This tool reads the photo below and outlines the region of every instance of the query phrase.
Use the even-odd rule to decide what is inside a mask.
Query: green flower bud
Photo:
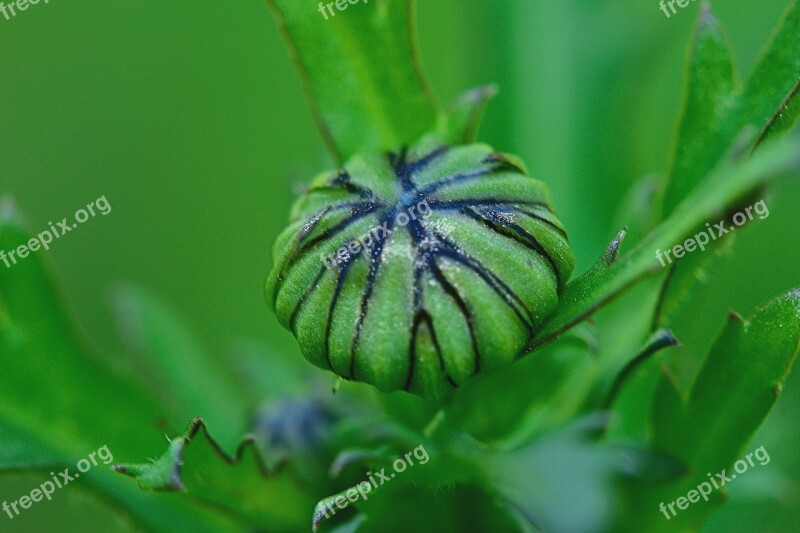
[[[542,323],[556,309],[560,290],[575,266],[565,231],[553,211],[546,185],[527,176],[521,160],[495,152],[485,144],[444,146],[434,137],[427,137],[400,153],[356,155],[340,171],[319,176],[293,209],[291,225],[279,236],[274,248],[276,263],[266,285],[266,297],[282,324],[294,333],[306,359],[347,379],[371,383],[383,391],[405,390],[436,398],[483,371],[495,370],[515,361]]]

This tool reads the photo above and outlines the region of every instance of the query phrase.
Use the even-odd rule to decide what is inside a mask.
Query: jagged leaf
[[[266,465],[255,436],[247,436],[240,443],[234,456],[228,456],[211,436],[202,420],[198,419],[190,424],[184,435],[171,440],[167,450],[160,458],[150,463],[129,465],[119,464],[114,466],[115,471],[134,478],[141,489],[155,491],[184,491],[186,499],[224,508],[230,513],[245,520],[252,526],[270,530],[294,530],[307,521],[316,501],[284,471],[271,471]]]
[[[0,271],[0,384],[0,472],[48,466],[75,469],[76,462],[105,445],[113,455],[135,454],[145,456],[152,452],[152,431],[146,431],[164,414],[155,399],[107,365],[87,344],[79,332],[43,251],[38,251],[8,268],[3,265]],[[242,526],[238,521],[186,501],[155,499],[120,480],[107,466],[100,462],[73,483],[103,495],[106,503],[144,527],[165,530],[178,522],[201,531],[219,528],[240,531]],[[7,200],[0,211],[0,250],[12,250],[31,239],[11,203]]]

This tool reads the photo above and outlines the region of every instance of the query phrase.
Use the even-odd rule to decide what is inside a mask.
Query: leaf
[[[733,93],[737,88],[737,77],[730,48],[717,21],[707,3],[702,5],[685,66],[683,106],[674,144],[674,150],[667,176],[668,185],[665,196],[666,212],[670,212],[693,188],[702,174],[696,161],[710,154],[712,158],[721,155],[710,150],[709,143],[713,141],[714,134],[734,101]]]
[[[0,265],[0,360],[3,370],[0,375],[0,473],[47,466],[42,481],[53,467],[74,469],[77,462],[104,445],[113,454],[147,456],[151,451],[152,431],[140,430],[163,417],[163,411],[152,397],[119,374],[87,347],[62,296],[44,252],[40,250],[10,266]],[[242,531],[242,524],[219,513],[177,500],[155,500],[119,479],[108,466],[100,463],[74,482],[85,489],[102,494],[106,503],[144,529],[168,530],[178,523],[199,531],[220,530]],[[13,250],[30,240],[14,205],[7,199],[0,210],[0,250]]]
[[[656,390],[651,415],[651,441],[653,449],[666,453],[685,465],[685,473],[669,483],[653,486],[634,488],[636,507],[640,513],[632,520],[651,526],[660,503],[674,501],[725,469],[736,478],[730,468],[734,462],[745,458],[746,446],[773,406],[796,358],[800,347],[800,289],[796,289],[764,305],[747,321],[732,313],[726,326],[711,349],[689,392],[679,392],[666,369]],[[699,501],[662,523],[654,530],[672,531],[695,527],[721,503],[723,494],[714,489],[707,501]]]
[[[637,244],[650,231],[655,227],[660,220],[659,215],[654,207],[655,203],[659,201],[663,177],[653,174],[642,177],[632,185],[621,201],[614,217],[613,227],[627,227],[626,240],[630,243]]]
[[[315,501],[290,478],[286,471],[274,472],[269,470],[258,449],[257,438],[253,435],[246,436],[238,446],[234,456],[228,456],[210,435],[202,419],[196,419],[188,427],[184,435],[171,441],[166,452],[158,459],[150,463],[134,465],[116,464],[113,470],[134,478],[141,489],[160,491],[184,491],[186,499],[223,508],[232,514],[243,518],[252,525],[273,530],[295,530],[307,520]]]
[[[322,3],[293,0],[268,0],[295,63],[302,76],[320,130],[335,160],[340,164],[358,152],[385,151],[409,144],[436,125],[438,112],[420,67],[413,19],[415,7],[413,0],[375,0],[371,2],[345,3],[346,10],[341,12],[335,7],[339,2],[326,4],[332,6],[333,16]]]
[[[498,88],[493,85],[472,89],[461,95],[441,121],[440,130],[445,140],[452,144],[468,144],[476,141],[479,127],[485,107],[489,100],[497,95]]]
[[[713,17],[707,4],[702,6],[686,70],[686,85],[682,116],[676,136],[675,151],[671,162],[665,196],[665,213],[670,213],[677,203],[687,195],[711,167],[733,137],[745,126],[755,125],[760,133],[739,150],[744,154],[767,138],[788,130],[794,122],[800,109],[797,94],[800,89],[800,8],[795,0],[790,3],[744,88],[738,89],[730,51],[718,23]],[[665,324],[713,256],[708,253],[696,254],[677,265],[672,265],[670,275],[665,282],[659,304],[654,317],[654,328]],[[733,239],[721,239],[710,244],[709,248],[716,252],[731,244]]]
[[[552,432],[535,441],[508,453],[490,454],[484,459],[490,483],[497,493],[522,514],[532,526],[541,531],[611,531],[620,529],[615,517],[620,510],[615,488],[620,475],[635,476],[648,475],[660,480],[674,471],[673,463],[642,448],[626,447],[597,441],[596,435],[605,428],[606,422],[604,416],[594,415]],[[580,512],[576,512],[575,502],[580,502]]]
[[[756,66],[751,73],[739,100],[739,124],[753,124],[761,128],[757,144],[759,144],[767,137],[778,132],[787,131],[796,121],[800,112],[798,105],[798,94],[800,90],[800,1],[792,0],[787,6],[769,43],[765,48]]]
[[[161,415],[161,410],[155,402],[136,387],[113,375],[110,369],[89,349],[79,333],[54,281],[52,272],[40,251],[8,268],[0,268],[0,305],[7,319],[0,330],[0,355],[5,371],[0,374],[0,417],[23,432],[34,435],[63,449],[63,437],[76,453],[88,452],[110,435],[126,435],[125,442],[118,445],[146,451],[148,437],[136,434],[129,435],[129,420],[134,417],[149,423]],[[0,250],[10,250],[29,240],[14,211],[0,220]]]
[[[620,232],[592,268],[566,285],[560,297],[557,309],[535,336],[528,347],[530,351],[550,342],[574,325],[580,322],[644,277],[659,271],[659,263],[656,257],[658,251],[670,248],[692,234],[695,228],[722,215],[727,208],[766,184],[782,177],[800,174],[800,138],[788,138],[765,147],[743,162],[732,161],[727,159],[682,202],[670,217],[653,230],[638,246],[620,258],[619,251],[625,232]]]
[[[679,345],[679,342],[669,330],[664,329],[660,329],[653,334],[648,340],[643,350],[634,358],[630,360],[617,376],[609,389],[604,405],[607,410],[616,400],[622,388],[631,377],[633,373],[654,355],[665,348]]]
[[[729,249],[735,241],[735,234],[722,236],[708,244],[705,251],[685,256],[680,262],[670,265],[668,277],[662,286],[657,305],[653,315],[653,328],[668,326],[671,318],[679,310],[681,305],[689,294],[691,288],[698,282],[704,280],[706,276],[705,271],[713,263],[715,259]]]
[[[211,358],[206,352],[182,319],[155,295],[143,289],[130,286],[121,286],[116,290],[114,299],[118,328],[128,348],[138,355],[139,365],[156,385],[157,394],[168,404],[176,406],[171,419],[187,420],[200,415],[212,424],[219,439],[227,449],[232,449],[246,430],[248,408],[225,361],[218,356]]]
[[[742,89],[734,91],[732,98],[727,93],[728,82],[724,81],[732,71],[728,59],[713,59],[714,52],[722,58],[729,56],[717,26],[706,9],[702,11],[698,29],[697,45],[689,65],[687,97],[682,121],[676,141],[678,151],[675,157],[665,199],[664,214],[669,214],[680,202],[714,167],[738,134],[748,126],[754,126],[759,133],[745,147],[744,153],[761,144],[768,135],[788,130],[797,118],[796,102],[800,77],[800,5],[797,0],[792,0],[781,18],[771,39]],[[721,79],[703,75],[705,68]],[[699,116],[699,123],[692,122],[695,115]],[[700,83],[696,89],[693,82]]]
[[[34,437],[21,430],[6,420],[0,419],[0,458],[0,473],[7,471],[20,471],[28,469],[61,465],[64,461],[63,457],[57,452]]]
[[[561,424],[580,411],[590,391],[598,363],[596,356],[590,353],[585,343],[571,338],[565,338],[558,343],[548,346],[534,357],[526,358],[511,366],[459,387],[447,409],[447,416],[450,422],[481,441],[505,448],[520,440],[529,441],[532,436],[539,435],[547,429]],[[501,396],[496,393],[500,390],[504,391]]]
[[[711,350],[685,402],[665,376],[655,399],[653,415],[653,445],[679,458],[698,471],[717,471],[735,461],[776,400],[800,348],[800,287],[760,308],[747,323],[739,315],[731,314],[727,325]]]

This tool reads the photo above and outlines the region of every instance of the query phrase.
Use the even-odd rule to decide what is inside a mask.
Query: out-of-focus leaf
[[[626,237],[627,242],[634,244],[638,243],[659,222],[659,214],[654,207],[658,199],[659,190],[662,180],[660,176],[653,174],[639,179],[630,189],[621,202],[614,219],[614,227],[626,227],[628,231]]]
[[[0,472],[7,471],[14,471],[38,467],[59,465],[63,462],[60,454],[44,444],[34,436],[26,433],[6,420],[0,418]]]
[[[115,376],[101,360],[89,350],[77,331],[41,250],[9,268],[0,267],[0,304],[9,318],[0,331],[0,354],[4,371],[0,373],[0,417],[23,432],[41,437],[44,443],[55,444],[62,450],[65,444],[71,446],[73,453],[88,453],[109,439],[124,436],[126,441],[117,446],[140,451],[149,449],[147,435],[130,432],[130,419],[137,419],[149,425],[162,414],[156,402],[134,386]],[[17,217],[13,214],[0,219],[0,250],[12,250],[29,240]]]
[[[340,510],[335,507],[337,514],[328,519],[324,517],[319,526],[320,533],[340,533],[340,528],[355,521],[359,521],[357,531],[361,533],[380,533],[402,531],[435,532],[462,531],[484,531],[517,532],[515,524],[496,497],[484,487],[476,485],[461,485],[440,489],[410,484],[404,481],[403,476],[412,470],[408,470],[371,494],[368,500],[349,503],[350,508]],[[347,521],[337,526],[340,514]],[[346,517],[352,516],[355,511],[359,512],[349,521]],[[425,469],[425,465],[413,468]],[[344,528],[343,532],[353,531]]]
[[[452,107],[441,119],[440,130],[445,140],[453,144],[468,144],[476,141],[479,127],[486,104],[497,94],[498,90],[496,86],[490,85],[469,90],[458,98]]]
[[[510,367],[464,385],[457,390],[447,410],[448,420],[481,441],[498,445],[518,434],[524,433],[526,438],[547,428],[560,424],[579,411],[589,393],[598,363],[596,356],[591,354],[585,343],[576,339],[565,338],[557,343],[547,347],[533,357],[527,358]],[[502,396],[496,393],[502,389]]]
[[[228,456],[209,434],[202,420],[192,421],[184,435],[171,441],[166,452],[157,460],[151,463],[134,465],[114,465],[116,471],[134,478],[142,489],[160,491],[185,491],[186,499],[226,509],[229,513],[247,520],[251,525],[270,530],[283,531],[296,529],[307,520],[315,501],[292,480],[285,471],[271,473],[263,461],[254,436],[245,437],[238,446],[234,456]]]
[[[364,429],[378,429],[363,443],[374,441],[373,453],[360,453],[356,456],[351,455],[344,469],[351,471],[350,484],[340,487],[336,493],[321,500],[315,509],[313,526],[327,532],[341,519],[352,514],[352,509],[341,510],[335,504],[337,498],[350,496],[349,507],[355,507],[365,518],[361,531],[487,530],[491,524],[506,523],[505,511],[497,515],[487,491],[485,459],[489,449],[466,434],[452,427],[441,411],[422,433],[391,427],[392,423],[380,422],[368,424]],[[359,485],[367,497],[354,498],[353,488]],[[473,515],[467,510],[479,508],[481,512]],[[364,483],[373,485],[368,490]]]
[[[306,87],[320,129],[336,160],[342,163],[358,152],[394,149],[412,142],[436,125],[438,112],[420,67],[414,28],[415,3],[411,0],[387,0],[354,3],[338,2],[347,8],[341,12],[334,6],[332,15],[323,3],[300,0],[268,0]]]
[[[613,490],[617,479],[625,475],[637,475],[642,467],[653,471],[660,462],[644,450],[618,447],[597,442],[595,436],[606,424],[602,416],[594,416],[557,431],[551,432],[541,439],[508,453],[486,455],[486,469],[492,487],[528,520],[532,526],[542,531],[612,531],[617,507]],[[574,512],[574,502],[580,502],[581,512]]]
[[[246,397],[248,405],[255,405],[262,402],[308,393],[309,384],[321,379],[320,375],[300,357],[249,340],[236,342],[232,350],[231,363],[232,371],[241,394]]]
[[[247,406],[235,383],[227,361],[220,357],[210,357],[183,321],[171,309],[152,293],[143,289],[126,286],[118,288],[114,298],[119,331],[130,350],[137,354],[142,365],[156,385],[156,393],[166,404],[175,406],[174,414],[184,421],[201,415],[214,429],[215,434],[226,449],[231,450],[246,431]]]
[[[721,29],[708,4],[702,4],[687,58],[684,77],[685,84],[681,116],[674,142],[674,150],[667,175],[667,188],[665,198],[668,213],[691,191],[703,174],[697,174],[697,161],[712,153],[712,157],[719,157],[720,153],[709,149],[709,143],[713,142],[714,134],[735,100],[733,94],[737,87],[737,78],[730,49]]]
[[[705,271],[718,255],[722,254],[735,240],[735,235],[731,234],[709,243],[705,251],[687,255],[678,262],[669,266],[669,273],[663,284],[653,318],[653,328],[667,326],[674,313],[678,310],[689,293],[690,289],[697,283],[705,279]]]
[[[145,457],[152,452],[153,431],[144,430],[164,415],[154,399],[111,369],[90,349],[82,338],[63,299],[43,251],[38,251],[8,267],[0,266],[0,365],[0,422],[0,471],[49,466],[74,469],[78,461],[105,445],[113,455],[137,454]],[[178,522],[199,531],[211,531],[219,528],[241,531],[242,524],[228,517],[185,501],[157,500],[120,481],[107,465],[100,463],[73,482],[103,495],[106,502],[144,528],[167,531]],[[13,250],[31,238],[23,228],[18,214],[7,201],[0,212],[0,250]],[[42,482],[50,478],[45,473]]]

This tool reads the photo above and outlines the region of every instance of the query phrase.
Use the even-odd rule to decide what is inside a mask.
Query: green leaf
[[[743,89],[738,87],[730,51],[718,23],[713,17],[707,4],[703,4],[686,68],[686,86],[682,114],[676,136],[675,149],[670,165],[665,196],[665,213],[670,213],[711,168],[733,138],[743,128],[752,124],[760,133],[740,149],[743,154],[767,138],[788,130],[797,118],[800,107],[797,96],[800,85],[800,9],[796,0],[789,4],[762,56]],[[677,265],[670,266],[671,272],[663,287],[660,302],[654,318],[654,327],[666,324],[670,314],[677,308],[713,255],[698,253]],[[731,244],[733,239],[723,239],[711,243],[709,248],[716,252]]]
[[[641,514],[634,519],[644,524],[653,524],[652,517],[661,502],[671,502],[682,496],[724,469],[735,477],[730,468],[736,460],[744,460],[748,443],[773,406],[788,376],[800,348],[800,288],[763,305],[747,322],[733,313],[711,350],[689,391],[680,391],[666,369],[656,390],[651,415],[651,440],[653,449],[667,454],[684,464],[686,472],[674,480],[643,492],[638,488],[636,497]],[[722,502],[722,493],[714,489],[708,501],[700,501],[662,523],[656,530],[673,531],[696,526]],[[769,443],[756,443],[755,447],[761,446]]]
[[[749,439],[762,422],[776,400],[793,364],[800,346],[800,289],[795,289],[758,310],[747,323],[739,315],[731,314],[728,324],[712,348],[686,400],[682,400],[669,379],[663,378],[655,400],[653,415],[653,444],[658,448],[679,458],[698,471],[716,471],[729,465],[736,460]]]
[[[248,407],[236,384],[227,361],[219,357],[210,357],[181,318],[155,295],[143,289],[124,286],[117,289],[114,300],[118,326],[127,345],[138,357],[138,362],[151,382],[155,384],[157,394],[167,405],[174,406],[172,420],[185,420],[201,416],[211,424],[220,441],[226,449],[232,449],[246,430]]]
[[[775,133],[788,130],[798,119],[798,94],[800,90],[800,1],[792,0],[788,5],[768,44],[763,51],[757,65],[752,71],[739,99],[739,125],[753,124],[761,128],[757,143],[761,142],[767,137]]]
[[[148,449],[148,437],[140,434],[129,434],[130,420],[136,418],[150,423],[163,413],[158,405],[138,388],[115,375],[105,363],[89,349],[78,330],[55,282],[49,265],[40,250],[10,268],[0,267],[0,306],[7,318],[0,327],[0,358],[6,371],[0,374],[0,418],[16,426],[19,430],[42,438],[42,442],[56,445],[63,450],[66,443],[74,454],[89,452],[110,435],[126,435],[125,441],[117,446],[140,451]],[[10,250],[30,240],[16,213],[8,213],[0,221],[0,250]]]
[[[653,317],[653,329],[669,325],[671,317],[679,310],[681,305],[689,294],[690,290],[695,284],[704,280],[706,276],[705,271],[713,262],[719,256],[735,242],[735,234],[723,236],[709,243],[705,251],[685,256],[681,261],[670,266],[668,277],[665,279]]]
[[[445,140],[452,144],[467,144],[476,142],[478,131],[485,107],[489,100],[497,95],[498,89],[494,84],[469,90],[460,96],[449,111],[442,118],[439,129]]]
[[[624,447],[597,441],[596,436],[605,426],[605,417],[594,415],[552,432],[535,441],[508,453],[487,453],[483,459],[490,483],[497,493],[527,518],[529,523],[541,531],[620,531],[619,523],[614,525],[619,503],[615,495],[615,486],[620,473],[639,475],[646,472],[654,478],[662,478],[673,469],[672,463],[641,448]],[[580,512],[575,512],[574,502],[580,502]]]
[[[0,378],[0,473],[45,468],[42,482],[53,467],[74,469],[78,461],[104,445],[114,455],[149,456],[155,430],[140,430],[164,417],[164,412],[154,399],[98,356],[83,339],[64,300],[44,251],[38,251],[10,266],[0,265],[0,363],[4,370]],[[169,530],[179,523],[198,531],[224,530],[243,531],[242,524],[219,513],[184,501],[155,499],[124,482],[105,465],[100,463],[74,482],[85,489],[102,494],[106,503],[144,529]],[[0,250],[12,250],[30,240],[12,203],[6,199],[0,210]]]
[[[620,232],[592,268],[571,282],[564,288],[555,312],[529,345],[530,351],[553,340],[574,325],[580,322],[645,276],[659,271],[660,266],[655,254],[660,250],[665,250],[684,240],[699,226],[722,216],[727,209],[764,185],[780,178],[800,174],[800,139],[791,138],[770,144],[743,162],[726,160],[681,203],[671,216],[656,228],[637,246],[623,257],[617,257],[625,232]]]
[[[336,161],[341,164],[356,153],[395,149],[411,143],[436,125],[438,111],[423,75],[419,60],[413,20],[415,5],[412,0],[375,0],[371,2],[345,3],[346,11],[340,11],[335,7],[341,3],[320,3],[295,0],[267,0],[278,22],[294,61],[302,76],[319,128]],[[332,5],[333,16],[324,7]],[[326,14],[317,9],[320,5]]]
[[[581,411],[591,391],[591,386],[600,365],[596,354],[591,353],[585,342],[570,335],[541,351],[534,357],[525,358],[512,366],[463,385],[456,391],[447,410],[447,416],[450,422],[482,441],[505,449],[530,440],[534,437],[565,422]],[[502,390],[503,394],[498,396],[497,390]]]
[[[769,136],[788,129],[797,119],[798,111],[796,102],[800,80],[800,5],[797,0],[792,0],[781,18],[771,39],[742,89],[730,93],[732,69],[727,50],[718,27],[707,10],[703,10],[698,27],[697,42],[690,57],[686,101],[676,141],[677,152],[673,159],[663,212],[668,215],[678,204],[714,167],[738,134],[749,125],[755,127],[759,133],[743,148],[743,153],[759,145]]]
[[[736,74],[731,52],[718,21],[714,17],[708,4],[702,4],[685,66],[683,106],[674,144],[674,151],[667,175],[668,183],[665,200],[667,212],[671,212],[677,203],[687,195],[696,184],[699,178],[697,161],[708,155],[715,157],[721,155],[708,147],[734,100],[733,93],[737,87]]]
[[[256,436],[247,436],[240,443],[234,456],[228,456],[211,436],[202,420],[198,419],[190,424],[183,436],[171,440],[167,451],[158,459],[150,463],[134,465],[117,464],[113,468],[118,472],[134,478],[141,489],[156,491],[183,491],[187,500],[215,506],[220,506],[232,514],[252,525],[271,530],[295,530],[307,521],[315,502],[285,471],[277,472],[269,471],[257,446]]]
[[[35,437],[21,430],[13,424],[0,418],[0,467],[0,473],[6,471],[20,471],[28,469],[60,465],[64,462],[62,455],[43,443]]]
[[[622,199],[614,217],[613,227],[627,227],[626,240],[635,244],[641,241],[643,237],[657,225],[660,220],[658,211],[652,206],[659,201],[663,179],[660,175],[652,174],[641,178],[634,183]]]

